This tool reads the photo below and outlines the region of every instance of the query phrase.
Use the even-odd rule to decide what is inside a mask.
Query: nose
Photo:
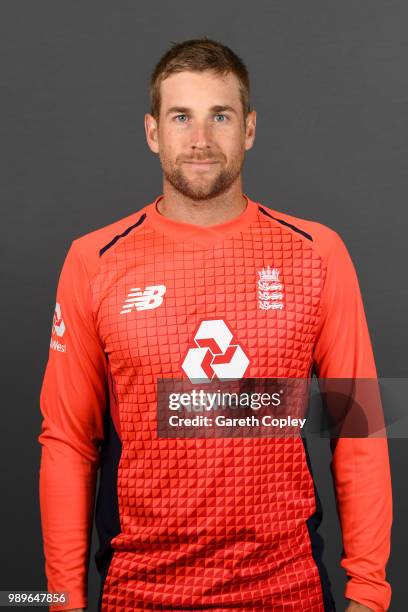
[[[209,128],[207,124],[203,123],[197,124],[194,127],[191,133],[191,148],[194,150],[208,149],[211,148],[211,138]]]

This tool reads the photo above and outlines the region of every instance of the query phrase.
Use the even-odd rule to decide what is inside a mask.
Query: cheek
[[[172,159],[178,156],[186,147],[186,138],[185,134],[175,130],[163,130],[160,137],[160,149],[164,156],[169,159]]]
[[[236,158],[240,157],[244,154],[245,146],[245,136],[244,132],[238,133],[235,131],[232,133],[224,136],[220,143],[220,147],[224,152],[228,158]]]
[[[165,160],[172,160],[176,154],[174,146],[174,140],[170,139],[163,133],[159,143],[159,153],[161,158]]]

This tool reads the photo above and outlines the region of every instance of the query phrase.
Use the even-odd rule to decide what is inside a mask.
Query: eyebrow
[[[228,111],[237,114],[237,111],[232,107],[228,105],[215,105],[210,108],[210,111],[214,113],[220,113],[224,111]],[[174,106],[167,109],[166,116],[167,116],[173,113],[181,113],[185,114],[190,113],[192,109],[186,107],[178,106]]]

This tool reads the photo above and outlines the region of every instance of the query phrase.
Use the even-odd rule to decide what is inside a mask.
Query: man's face
[[[252,147],[255,135],[256,114],[253,110],[245,119],[239,91],[239,80],[231,73],[221,77],[210,70],[201,73],[186,71],[170,76],[161,83],[161,109],[158,123],[150,114],[145,117],[146,134],[150,148],[159,155],[165,179],[178,191],[193,200],[198,201],[213,198],[225,192],[240,176],[246,150]]]

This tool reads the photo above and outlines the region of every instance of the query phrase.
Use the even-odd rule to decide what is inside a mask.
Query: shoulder
[[[72,241],[71,248],[82,262],[88,273],[89,277],[93,276],[99,266],[100,260],[103,253],[116,243],[120,238],[124,237],[135,228],[143,223],[146,216],[146,206],[131,214],[121,218],[107,225],[94,230],[78,237]]]
[[[345,247],[343,240],[336,230],[320,222],[289,214],[281,210],[277,210],[263,204],[259,204],[260,211],[266,213],[266,216],[270,215],[275,222],[279,223],[289,231],[293,233],[306,242],[312,250],[313,250],[327,263],[334,253]]]

